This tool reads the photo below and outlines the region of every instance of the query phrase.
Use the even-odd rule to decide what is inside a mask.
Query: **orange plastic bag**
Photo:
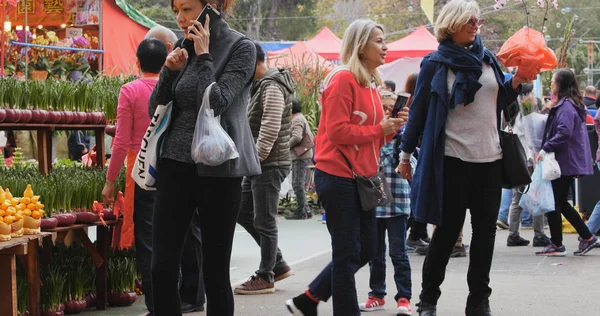
[[[541,72],[550,70],[555,68],[558,62],[554,51],[546,46],[546,42],[542,33],[538,31],[528,28],[522,28],[506,41],[497,55],[498,59],[507,67],[518,67],[518,75],[524,79],[533,80]]]

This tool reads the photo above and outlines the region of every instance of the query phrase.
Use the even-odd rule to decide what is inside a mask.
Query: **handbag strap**
[[[504,116],[505,121],[508,127],[508,134],[513,134],[513,127],[511,123],[511,120],[510,115],[508,111],[508,107],[506,106],[505,106],[502,111]]]
[[[336,149],[340,152],[340,153],[344,159],[347,165],[351,171],[354,179],[357,175],[354,170],[354,169],[351,164],[349,160],[339,148]]]

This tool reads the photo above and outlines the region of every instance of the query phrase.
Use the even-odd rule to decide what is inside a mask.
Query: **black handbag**
[[[390,187],[386,180],[385,174],[381,171],[378,171],[375,175],[368,177],[361,175],[355,173],[354,169],[345,155],[344,155],[340,149],[340,152],[346,162],[352,173],[353,177],[356,182],[359,198],[361,202],[361,206],[364,211],[369,211],[374,209],[379,206],[384,206],[388,204],[392,201],[392,196]]]
[[[512,126],[510,123],[510,117],[508,116],[508,112],[505,107],[503,112],[508,126],[508,132],[500,131],[500,144],[502,148],[503,158],[502,165],[503,169],[502,176],[502,188],[509,189],[521,188],[531,183],[531,177],[527,165],[527,157],[523,146],[518,136],[513,133]]]

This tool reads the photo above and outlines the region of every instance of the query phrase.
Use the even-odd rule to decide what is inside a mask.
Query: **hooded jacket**
[[[585,123],[587,111],[576,106],[571,99],[565,97],[559,101],[555,107],[551,109],[546,125],[542,146],[543,151],[547,153],[553,152],[560,167],[562,176],[578,176],[591,175],[593,172],[593,162],[587,129]]]
[[[261,79],[255,82],[252,87],[252,98],[248,110],[248,117],[251,131],[260,156],[262,153],[261,167],[272,167],[291,166],[290,141],[292,116],[291,118],[292,99],[294,91],[294,84],[288,70],[277,68],[270,68]],[[274,102],[278,102],[282,95],[284,104],[281,115],[279,131],[274,131],[277,135],[277,139],[275,139],[268,153],[263,152],[265,146],[270,146],[269,137],[272,132],[265,129],[261,136],[261,128],[264,129],[263,122],[265,122],[265,109],[267,97],[272,97]],[[274,87],[280,91],[281,96],[273,95],[268,90]]]

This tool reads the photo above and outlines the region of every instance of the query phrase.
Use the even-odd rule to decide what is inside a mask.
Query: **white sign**
[[[75,37],[79,37],[83,36],[83,29],[81,28],[67,28],[66,31],[66,37],[69,38]]]

